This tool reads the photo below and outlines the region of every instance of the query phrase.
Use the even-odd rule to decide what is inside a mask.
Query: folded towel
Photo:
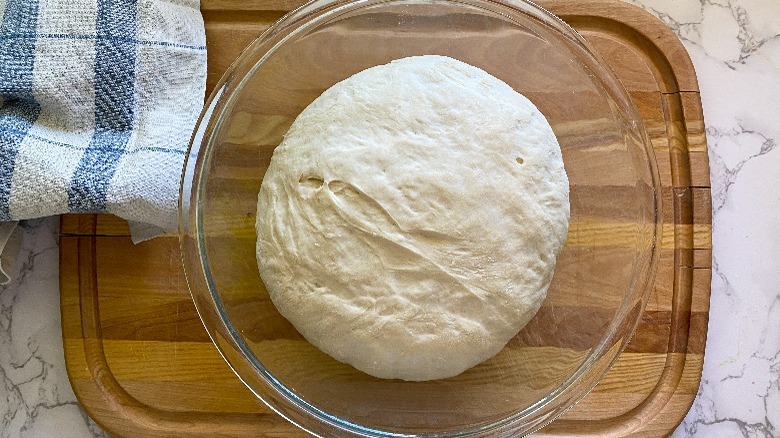
[[[203,102],[206,73],[206,55],[204,26],[197,0],[0,0],[0,221],[26,219],[70,212],[107,212],[169,230],[176,228],[178,189],[186,147]]]

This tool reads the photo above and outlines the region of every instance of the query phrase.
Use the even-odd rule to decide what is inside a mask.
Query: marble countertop
[[[780,251],[780,149],[776,146],[780,136],[780,0],[632,0],[658,16],[679,35],[692,57],[699,79],[709,146],[713,203],[713,271],[711,308],[702,382],[695,404],[673,437],[722,438],[738,437],[763,438],[780,437],[780,264],[776,261]],[[14,281],[0,288],[0,438],[82,438],[106,436],[81,409],[68,382],[64,365],[60,318],[58,280],[57,217],[24,222],[22,249],[13,271]]]

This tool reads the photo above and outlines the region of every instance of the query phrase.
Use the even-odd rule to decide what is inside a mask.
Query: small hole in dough
[[[312,189],[316,189],[321,187],[324,183],[324,179],[314,176],[310,176],[308,177],[302,176],[298,183],[303,186]]]
[[[521,165],[525,163],[524,162],[523,158],[519,157],[517,157],[516,160],[517,163]]]
[[[328,184],[328,189],[335,194],[336,193],[340,192],[346,188],[347,188],[347,184],[344,182],[340,180],[331,180]]]

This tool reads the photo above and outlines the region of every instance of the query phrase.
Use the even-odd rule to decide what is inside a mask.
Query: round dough
[[[569,214],[568,183],[556,137],[545,118],[529,100],[498,79],[471,65],[443,56],[408,57],[362,71],[328,89],[300,114],[271,158],[259,195],[256,226],[258,267],[274,304],[307,340],[336,359],[376,377],[418,381],[451,377],[497,354],[537,312],[550,284],[557,256],[567,236]]]

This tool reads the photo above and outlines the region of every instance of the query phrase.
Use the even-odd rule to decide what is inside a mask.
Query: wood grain
[[[653,147],[662,184],[663,228],[660,242],[658,274],[635,335],[612,369],[588,396],[539,435],[553,437],[666,437],[678,425],[694,399],[700,380],[708,316],[711,268],[711,205],[706,139],[696,76],[686,51],[671,31],[643,10],[616,0],[548,0],[541,3],[578,29],[596,48],[623,83],[640,112]],[[61,221],[60,278],[66,364],[75,393],[90,415],[113,435],[128,437],[301,437],[306,435],[267,408],[237,379],[212,344],[197,315],[181,269],[177,237],[170,235],[137,245],[130,243],[127,222],[108,215],[65,215]],[[572,186],[573,210],[589,212],[572,220],[569,242],[557,268],[578,274],[569,276],[598,285],[598,272],[583,271],[578,265],[578,249],[602,248],[601,260],[606,268],[631,255],[635,244],[620,236],[630,236],[631,215],[616,208],[636,193],[598,178],[604,172],[615,172],[622,161],[620,143],[588,152],[600,156],[590,175]],[[209,59],[207,84],[209,91],[242,48],[279,17],[301,3],[297,0],[202,0],[201,6],[206,24]],[[277,114],[238,113],[228,138],[235,144],[220,159],[231,165],[231,176],[244,175],[241,185],[232,180],[232,188],[256,192],[261,176],[246,171],[245,144],[277,144],[293,117],[280,109]],[[607,294],[579,290],[576,283],[563,280],[553,286],[564,292],[547,301],[538,318],[543,327],[568,314],[586,318],[608,318],[604,311],[615,306]],[[587,334],[564,330],[553,335],[544,331],[518,336],[508,350],[521,354],[524,349],[543,349],[553,343],[573,353],[588,342]],[[293,330],[283,327],[271,337],[279,342],[303,342]],[[577,125],[556,124],[556,135],[563,138],[577,131]],[[562,99],[542,93],[533,97],[552,104]],[[598,201],[602,195],[617,201],[612,205]],[[583,308],[580,301],[587,299],[591,306]],[[236,206],[252,212],[253,206]],[[215,202],[233,202],[228,197]],[[576,151],[566,159],[577,159]]]

